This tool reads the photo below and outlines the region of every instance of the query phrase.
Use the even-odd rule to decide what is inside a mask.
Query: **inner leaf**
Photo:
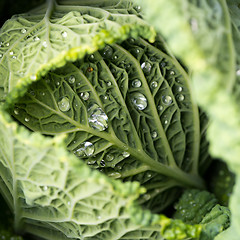
[[[31,85],[26,95],[16,104],[12,114],[16,119],[33,131],[38,131],[46,135],[67,134],[66,143],[67,148],[93,168],[97,169],[114,178],[120,178],[126,181],[138,181],[148,190],[140,202],[154,211],[160,211],[170,204],[176,198],[180,186],[203,188],[203,183],[198,174],[202,145],[206,146],[206,142],[201,140],[199,113],[198,107],[194,102],[188,76],[186,72],[176,59],[167,54],[159,38],[153,45],[142,39],[135,40],[131,38],[121,44],[108,45],[102,50],[74,63],[69,63],[59,69],[50,72],[41,80]]]

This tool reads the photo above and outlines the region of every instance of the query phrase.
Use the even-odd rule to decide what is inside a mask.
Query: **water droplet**
[[[177,90],[179,91],[177,92],[182,92],[183,88],[184,87],[179,86]]]
[[[152,66],[151,63],[147,62],[143,62],[141,65],[141,67],[144,73],[150,73],[151,71]]]
[[[175,75],[175,73],[172,69],[170,72],[170,75]]]
[[[106,164],[104,160],[101,160],[100,165],[103,167],[105,167]]]
[[[93,154],[95,150],[94,145],[92,143],[87,141],[88,142],[85,142],[81,144],[80,145],[78,149],[73,152],[79,157],[84,157],[88,156],[88,157],[93,155]]]
[[[152,132],[151,136],[152,136],[153,139],[157,138],[158,135],[156,131]]]
[[[68,98],[69,97],[64,97],[58,102],[58,106],[60,110],[60,111],[65,112],[69,110],[70,108],[70,102]]]
[[[0,58],[4,57],[3,56],[3,54],[0,54]]]
[[[163,106],[162,105],[158,105],[158,110],[161,111],[163,110]]]
[[[111,86],[112,84],[109,80],[107,83],[107,86]]]
[[[32,90],[28,92],[30,93],[28,94],[32,94],[30,95],[35,96],[35,92]]]
[[[95,59],[94,53],[93,55],[92,53],[89,57],[90,61]]]
[[[70,84],[74,84],[76,79],[75,78],[73,75],[71,75],[68,80],[68,81]]]
[[[239,69],[236,71],[236,75],[239,76],[240,76],[240,69]]]
[[[82,92],[81,94],[80,92],[80,96],[83,100],[87,101],[85,100],[88,100],[90,95],[89,92]]]
[[[16,56],[12,56],[12,59],[17,59],[17,57]]]
[[[150,174],[149,172],[147,175],[148,178],[151,178],[152,176],[151,172]]]
[[[140,53],[140,49],[136,48],[138,49],[135,50],[138,55]]]
[[[70,200],[69,202],[68,200],[67,205],[69,205],[70,207],[71,203]]]
[[[191,28],[193,32],[197,32],[198,30],[198,21],[196,19],[192,18],[191,20],[190,18],[190,22]]]
[[[129,43],[134,44],[135,43],[135,39],[134,38],[130,38],[129,41]]]
[[[99,214],[97,217],[97,219],[101,219],[102,218]]]
[[[19,109],[17,108],[14,109],[14,114],[17,115],[19,114]]]
[[[33,39],[33,41],[39,41],[41,39],[37,36],[36,35]]]
[[[109,173],[108,176],[116,179],[121,177],[121,174],[118,172],[111,172],[113,173]]]
[[[24,121],[25,119],[25,122],[29,122],[30,120],[30,118],[29,117],[25,117]]]
[[[136,88],[141,87],[142,83],[139,79],[134,79],[132,82],[132,86]]]
[[[183,101],[185,97],[184,96],[183,94],[179,94],[178,96],[177,94],[177,98],[179,101]]]
[[[88,67],[87,70],[87,72],[93,72],[94,69],[92,67]]]
[[[10,51],[9,54],[12,55],[15,53],[12,51]]]
[[[87,164],[90,165],[92,165],[96,163],[96,160],[92,159],[88,160]]]
[[[30,78],[32,80],[36,80],[37,78],[37,76],[35,75],[31,75]]]
[[[133,93],[131,97],[131,100],[135,107],[139,110],[143,110],[147,107],[148,103],[146,97],[141,93]]]
[[[156,81],[152,81],[150,85],[151,88],[157,88],[158,84]]]
[[[130,156],[130,153],[128,152],[123,152],[123,154],[122,154],[124,158],[126,158]]]
[[[150,200],[151,196],[150,194],[144,194],[143,197],[144,200],[146,201]]]
[[[48,189],[48,187],[47,186],[43,186],[42,190],[43,188],[43,191],[47,191]]]
[[[21,28],[21,33],[24,34],[28,31],[27,30],[23,28],[22,30]]]
[[[60,84],[60,82],[58,80],[56,83],[56,86],[59,86]]]
[[[108,45],[104,47],[106,48],[103,49],[103,57],[108,58],[112,57],[113,51],[112,47],[111,47]]]
[[[141,6],[137,5],[139,6],[135,6],[135,10],[138,12],[142,11],[141,10]]]
[[[165,120],[164,123],[166,126],[168,124],[168,120]]]
[[[118,59],[118,56],[116,55],[115,54],[113,58],[114,60]]]
[[[162,61],[160,64],[161,67],[164,67],[168,64],[164,61]]]
[[[163,95],[162,100],[165,105],[170,105],[172,102],[172,97],[167,95],[165,96],[164,97]]]
[[[66,31],[62,31],[64,32],[61,32],[61,34],[63,38],[67,38],[68,35]]]
[[[47,48],[47,42],[45,41],[42,42],[43,47]]]
[[[9,47],[10,45],[10,43],[6,43],[6,46]]]
[[[109,98],[106,96],[101,97],[104,99],[102,100],[107,100]]]
[[[107,127],[108,129],[108,117],[102,109],[96,104],[92,104],[88,109],[88,120],[89,124],[93,129],[97,129],[99,131],[104,131]]]
[[[111,154],[107,154],[105,158],[107,161],[112,161],[114,158],[115,157]]]
[[[41,96],[45,96],[45,92],[41,91],[40,94]]]

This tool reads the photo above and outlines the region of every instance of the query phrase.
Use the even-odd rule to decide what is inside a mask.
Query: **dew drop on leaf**
[[[151,136],[152,136],[153,139],[157,138],[158,135],[156,131],[152,132]]]
[[[112,57],[113,53],[113,51],[112,47],[111,47],[107,45],[107,47],[106,45],[104,49],[103,50],[103,57],[108,58]]]
[[[31,75],[30,78],[32,80],[36,80],[37,78],[37,76],[35,75]]]
[[[151,71],[152,66],[151,63],[147,62],[143,62],[141,65],[141,67],[144,73],[150,73]]]
[[[166,126],[168,124],[168,120],[165,120],[164,123]]]
[[[67,38],[68,35],[66,31],[62,31],[64,32],[61,32],[61,34],[63,38]]]
[[[108,176],[116,179],[121,177],[121,174],[118,172],[111,172],[113,173],[109,173]]]
[[[136,88],[141,87],[142,84],[140,80],[138,79],[136,79],[132,81],[132,86]]]
[[[177,92],[182,92],[183,89],[180,85],[177,90],[179,91]]]
[[[185,97],[184,96],[183,94],[179,94],[178,96],[177,94],[177,98],[179,101],[183,101]]]
[[[126,158],[130,156],[130,153],[128,152],[123,152],[123,154],[122,154],[124,158]]]
[[[70,84],[74,84],[76,79],[75,78],[73,75],[71,75],[68,80],[68,81]]]
[[[118,59],[118,56],[116,55],[115,54],[113,58],[114,60]]]
[[[236,71],[236,75],[239,76],[240,76],[240,69],[239,69]]]
[[[93,154],[95,150],[94,145],[90,142],[87,141],[81,144],[80,145],[78,149],[74,151],[74,154],[79,157],[84,157],[88,156],[88,157],[93,155]]]
[[[175,73],[172,69],[170,72],[170,75],[175,75]]]
[[[15,53],[12,51],[10,51],[9,54],[12,55]]]
[[[87,164],[90,165],[92,165],[96,163],[96,160],[91,159],[89,160],[88,160]]]
[[[101,219],[102,218],[99,214],[97,217],[97,219]]]
[[[108,161],[112,161],[114,158],[115,157],[111,154],[107,154],[105,158],[107,162]]]
[[[162,105],[158,105],[158,110],[161,111],[163,110],[163,106]]]
[[[37,36],[36,35],[33,39],[33,41],[39,41],[41,39]]]
[[[21,33],[24,34],[28,31],[24,28],[22,30],[21,28]]]
[[[103,168],[106,164],[104,160],[101,160],[100,163],[100,164]]]
[[[58,106],[60,110],[60,111],[65,112],[69,110],[70,108],[70,103],[68,97],[64,97],[58,102]]]
[[[30,118],[29,117],[25,117],[24,121],[25,119],[25,122],[29,122],[30,120]]]
[[[83,100],[87,101],[85,100],[88,100],[90,95],[89,92],[82,92],[81,94],[80,92],[80,96]]]
[[[168,95],[164,96],[163,95],[162,100],[165,105],[170,105],[172,102],[172,97]]]
[[[17,115],[19,114],[19,109],[17,108],[14,109],[14,114]]]
[[[150,85],[151,88],[157,88],[158,84],[156,81],[152,81]]]
[[[9,47],[10,45],[10,43],[6,43],[6,46]]]
[[[0,58],[4,57],[3,56],[3,54],[0,54]]]
[[[97,130],[100,131],[104,131],[107,127],[108,129],[108,117],[104,111],[96,104],[92,104],[88,109],[88,120],[89,124],[92,128]]]
[[[144,110],[147,106],[148,105],[147,98],[141,93],[133,93],[131,97],[131,100],[135,107],[139,110]]]
[[[107,83],[107,86],[111,86],[112,84],[109,80]]]
[[[43,46],[43,47],[47,48],[47,42],[45,41],[44,40],[42,44]]]

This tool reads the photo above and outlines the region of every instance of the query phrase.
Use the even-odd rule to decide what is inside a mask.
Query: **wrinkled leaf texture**
[[[8,108],[20,97],[12,112],[15,118],[30,129],[48,135],[67,134],[65,142],[69,151],[77,152],[85,142],[93,143],[94,151],[89,157],[81,157],[86,163],[110,176],[128,181],[137,181],[148,190],[138,202],[157,212],[165,208],[176,198],[179,187],[204,187],[198,173],[203,171],[208,155],[205,137],[206,125],[206,118],[195,103],[188,74],[175,58],[169,52],[159,36],[154,44],[142,38],[152,39],[154,33],[138,12],[139,8],[128,1],[115,1],[93,2],[93,6],[87,6],[87,1],[49,1],[31,13],[15,16],[1,28],[0,38],[1,42],[0,87],[1,102]],[[20,209],[17,195],[30,209],[36,204],[49,205],[35,210],[43,212],[38,221],[27,220],[27,226],[37,224],[41,229],[39,233],[49,231],[54,224],[48,224],[46,216],[48,211],[52,211],[52,203],[64,209],[57,218],[64,219],[67,213],[65,203],[52,200],[59,193],[61,197],[63,185],[54,190],[48,181],[48,195],[43,197],[44,186],[41,192],[40,188],[48,176],[59,178],[60,174],[66,174],[61,165],[58,173],[46,163],[48,159],[45,155],[40,159],[36,157],[35,165],[41,169],[46,164],[49,169],[43,177],[37,169],[31,176],[30,181],[25,184],[24,179],[15,178],[7,165],[6,170],[9,174],[2,185],[2,190],[12,208]],[[108,116],[107,127],[103,132],[90,126],[88,110],[94,105]],[[88,239],[96,235],[101,240],[100,225],[96,224],[92,229],[86,226]],[[11,184],[7,183],[8,176],[20,183],[16,197],[12,197]],[[161,239],[160,235],[152,230],[145,235],[142,229],[137,234],[143,234],[138,239],[150,238]],[[147,104],[145,109],[140,110],[133,101],[141,95]],[[59,102],[64,98],[69,100],[70,108],[66,111],[60,111]],[[26,151],[20,167],[26,168],[29,153],[21,145],[19,152]],[[109,221],[101,220],[108,230],[106,234],[113,234],[123,230],[116,229],[111,233]],[[76,237],[77,230],[83,231],[84,227],[73,231],[74,235],[69,232],[70,237]],[[140,81],[141,86],[134,88],[134,80]],[[15,223],[19,226],[20,218],[17,214]],[[73,174],[75,183],[82,180]],[[84,187],[75,196],[80,198]],[[6,157],[5,162],[18,158]],[[120,223],[121,229],[128,229],[124,224]],[[109,212],[100,214],[109,218]],[[86,93],[90,98],[84,100]],[[31,178],[38,182],[36,186]],[[105,191],[104,186],[98,191]],[[30,228],[26,231],[36,232]],[[114,218],[119,217],[119,211]],[[76,79],[72,83],[69,79]],[[59,231],[66,231],[65,227]],[[103,48],[105,43],[110,44]],[[58,236],[54,229],[53,234]],[[93,206],[89,211],[95,210]],[[61,224],[54,227],[60,228]]]

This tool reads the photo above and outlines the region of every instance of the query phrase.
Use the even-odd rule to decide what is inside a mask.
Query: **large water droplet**
[[[21,33],[24,34],[28,31],[27,30],[23,28],[22,30],[21,28]]]
[[[134,79],[132,82],[132,86],[136,88],[141,87],[142,83],[139,79]]]
[[[179,86],[177,90],[179,91],[177,92],[182,92],[183,88],[184,87]]]
[[[104,49],[103,50],[103,57],[108,58],[112,57],[113,51],[112,47],[111,47],[107,45],[107,47],[106,45]]]
[[[135,107],[139,110],[144,110],[147,106],[148,105],[147,98],[141,93],[133,93],[131,97],[131,100]]]
[[[152,136],[153,139],[157,138],[158,135],[156,131],[152,132],[151,136]]]
[[[177,98],[179,101],[183,101],[185,97],[184,96],[183,94],[179,94],[178,96],[177,94]]]
[[[86,157],[92,156],[95,150],[94,145],[90,142],[87,141],[81,144],[80,145],[78,149],[74,151],[75,155],[79,157],[84,157],[88,156]]]
[[[144,73],[150,73],[151,71],[152,66],[151,63],[147,62],[143,62],[141,65],[141,67]]]
[[[71,75],[68,80],[68,81],[70,84],[74,84],[76,79],[75,78],[73,75]]]
[[[172,97],[167,95],[165,96],[164,97],[163,95],[162,100],[165,105],[170,105],[172,102]]]
[[[102,109],[96,104],[92,104],[88,109],[88,120],[89,124],[93,129],[97,129],[99,131],[104,131],[108,126],[108,117]]]
[[[61,34],[63,38],[67,38],[68,35],[66,31],[62,31],[64,32],[61,32]]]
[[[58,102],[58,106],[60,110],[60,111],[65,112],[69,110],[70,108],[70,102],[68,98],[69,97],[64,97]]]
[[[89,92],[82,92],[81,94],[80,92],[80,96],[83,100],[87,101],[85,100],[88,100],[90,95]]]

